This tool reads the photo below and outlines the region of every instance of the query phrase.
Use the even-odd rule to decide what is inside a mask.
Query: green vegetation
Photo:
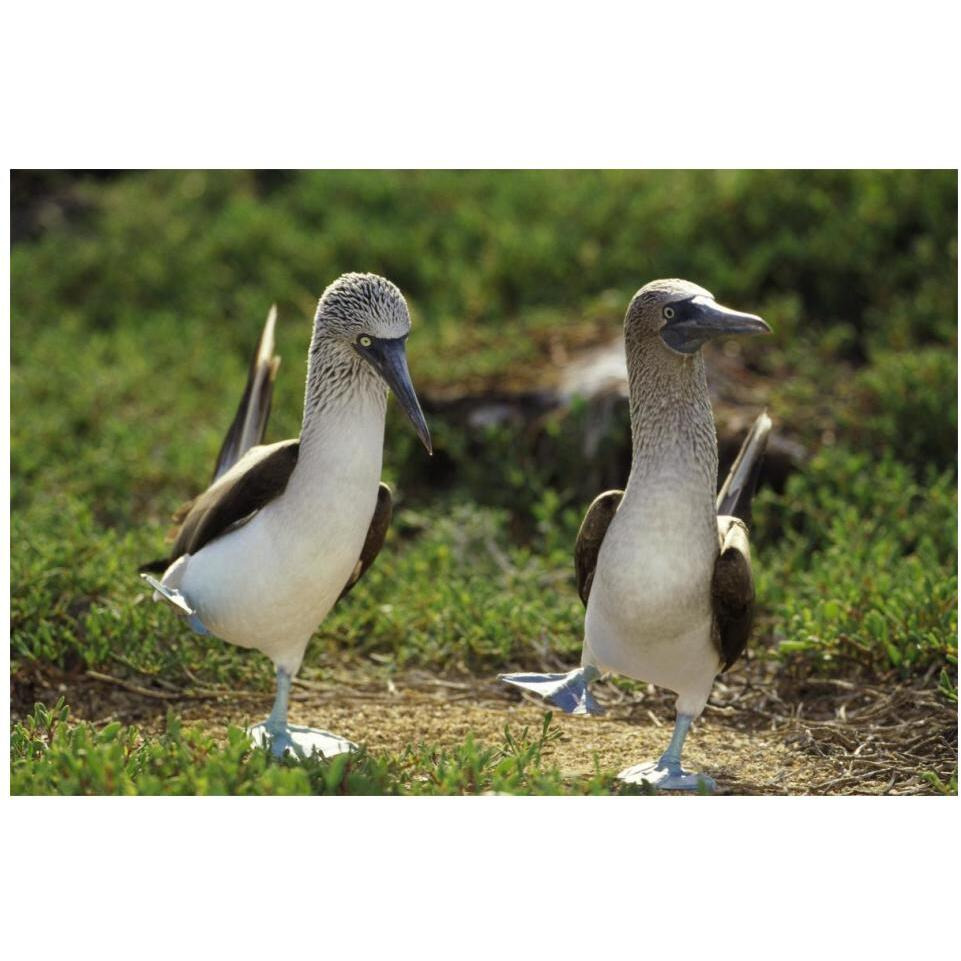
[[[197,729],[183,728],[175,716],[169,715],[164,736],[144,742],[136,728],[113,722],[96,731],[89,723],[70,724],[68,709],[62,700],[49,709],[39,704],[25,721],[14,726],[11,737],[12,792],[30,794],[167,795],[261,795],[412,794],[417,795],[497,793],[524,794],[556,794],[645,793],[638,787],[614,784],[611,776],[598,775],[576,783],[566,782],[555,768],[541,766],[542,749],[559,735],[551,725],[551,713],[545,713],[540,731],[532,733],[525,727],[515,735],[506,724],[500,745],[477,744],[470,735],[454,750],[441,751],[421,743],[398,755],[374,757],[365,752],[330,759],[278,760],[265,751],[252,749],[244,730],[230,726],[224,747]]]
[[[826,670],[848,672],[851,662],[877,675],[893,669],[904,677],[949,667],[957,671],[956,476],[950,470],[939,475],[933,468],[921,482],[914,479],[908,467],[889,458],[873,463],[867,455],[829,449],[812,458],[805,472],[792,476],[782,497],[765,490],[758,499],[754,519],[763,565],[759,565],[758,590],[767,608],[765,615],[780,654],[800,654]]]
[[[15,689],[23,670],[141,672],[177,686],[237,682],[271,688],[266,659],[187,632],[144,594],[134,573],[138,563],[160,555],[169,514],[206,479],[244,380],[248,351],[272,300],[279,303],[281,368],[269,438],[298,431],[309,320],[324,285],[349,268],[382,272],[400,284],[412,307],[411,370],[419,388],[526,388],[538,382],[551,351],[575,349],[617,336],[629,295],[653,276],[684,276],[769,319],[776,335],[738,347],[778,425],[812,453],[781,491],[763,490],[754,513],[760,622],[753,649],[802,671],[931,683],[950,701],[957,685],[957,178],[953,172],[378,172],[287,174],[151,172],[105,178],[33,175],[14,187],[15,216],[12,258],[12,667]],[[306,663],[318,671],[339,656],[403,667],[479,673],[573,661],[579,652],[582,609],[574,591],[570,555],[580,517],[594,489],[579,446],[581,409],[567,416],[548,419],[535,439],[527,428],[500,426],[466,435],[454,422],[431,418],[439,457],[429,464],[401,419],[389,423],[385,475],[397,490],[399,507],[387,546],[366,578],[321,626]],[[15,792],[276,792],[571,791],[529,751],[547,735],[487,747],[467,741],[438,767],[429,744],[406,754],[292,768],[249,751],[235,730],[224,747],[172,720],[156,743],[125,727],[77,725],[62,712],[34,714],[13,731]],[[623,442],[627,419],[617,414],[600,444]],[[602,776],[573,790],[609,790]]]

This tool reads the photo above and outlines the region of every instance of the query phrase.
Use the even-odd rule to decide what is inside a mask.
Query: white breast
[[[259,649],[288,670],[296,672],[311,635],[336,601],[359,558],[375,508],[381,469],[383,437],[383,405],[366,412],[352,409],[349,421],[325,423],[322,434],[302,441],[300,458],[284,493],[238,529],[211,542],[188,559],[179,587],[212,634],[240,646]]]
[[[711,579],[718,550],[717,528],[713,504],[696,485],[679,482],[647,487],[635,494],[629,489],[610,526],[600,549],[585,620],[585,663],[675,690],[692,713],[701,713],[720,663],[712,638]]]

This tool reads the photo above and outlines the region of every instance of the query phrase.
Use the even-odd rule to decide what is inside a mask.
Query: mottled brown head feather
[[[628,341],[651,337],[659,332],[666,322],[662,310],[666,305],[701,295],[713,299],[713,295],[705,289],[691,282],[680,279],[661,279],[650,282],[636,292],[629,305],[625,319],[625,336]]]

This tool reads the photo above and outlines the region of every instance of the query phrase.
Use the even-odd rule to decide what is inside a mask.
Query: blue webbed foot
[[[594,667],[586,666],[564,674],[499,674],[499,679],[510,685],[538,694],[548,702],[569,714],[582,715],[586,714],[599,715],[605,712],[590,692],[589,684],[601,675]]]
[[[679,763],[662,758],[658,761],[638,764],[621,771],[617,776],[618,779],[627,783],[640,784],[645,782],[661,790],[684,791],[704,791],[712,793],[716,790],[716,783],[710,776],[685,771]]]
[[[250,727],[247,732],[254,745],[269,750],[277,758],[289,753],[300,759],[306,758],[316,754],[325,759],[341,754],[352,752],[358,749],[356,744],[328,732],[296,725],[275,726],[266,721]]]
[[[185,618],[189,626],[197,633],[203,636],[207,636],[211,634],[195,611],[181,592],[175,588],[170,588],[148,574],[142,573],[141,578],[148,583],[155,593],[155,600],[163,600],[177,615]]]

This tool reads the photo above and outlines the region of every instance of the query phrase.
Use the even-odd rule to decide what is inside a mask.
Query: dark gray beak
[[[687,300],[674,303],[664,309],[673,311],[673,316],[667,319],[660,331],[661,338],[667,346],[676,351],[687,354],[695,353],[707,340],[730,335],[762,334],[771,332],[771,328],[758,316],[734,311],[717,303],[711,298],[699,295]]]
[[[371,342],[366,346],[358,342],[353,345],[355,350],[376,369],[386,382],[402,407],[429,454],[433,453],[429,430],[411,381],[407,363],[405,347],[406,337],[389,339],[377,338],[363,338]]]

